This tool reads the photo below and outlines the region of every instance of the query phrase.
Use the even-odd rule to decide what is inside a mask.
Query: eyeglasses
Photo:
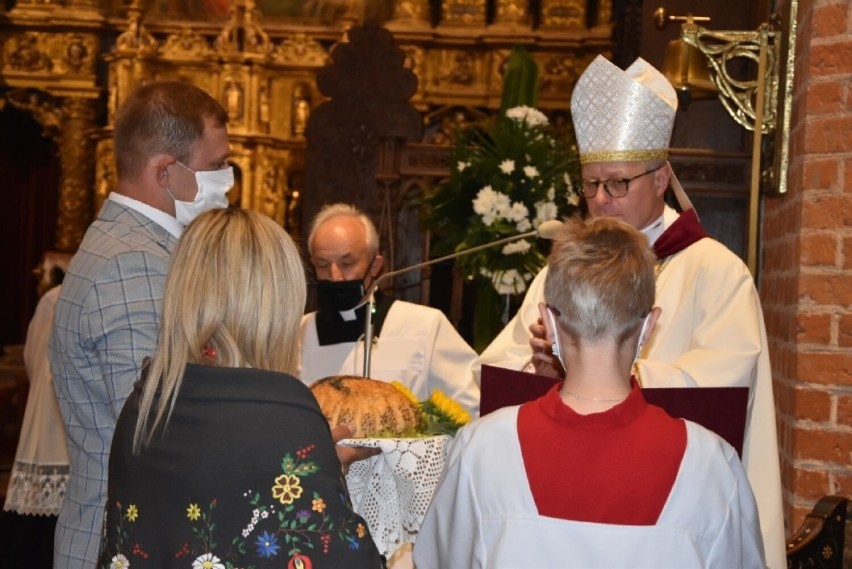
[[[630,178],[619,178],[602,180],[596,179],[589,179],[583,178],[581,193],[587,199],[593,199],[597,193],[599,187],[602,186],[607,194],[613,198],[618,198],[623,197],[627,194],[630,182],[661,169],[663,165],[657,167],[637,175]]]

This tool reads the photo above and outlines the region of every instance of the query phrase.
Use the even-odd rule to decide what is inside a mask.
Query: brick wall
[[[795,530],[818,498],[829,493],[852,497],[852,4],[845,0],[800,0],[788,195],[765,199],[762,232],[763,266],[761,276],[761,292],[770,344],[777,408],[785,507],[789,529]],[[847,534],[847,554],[851,544]]]

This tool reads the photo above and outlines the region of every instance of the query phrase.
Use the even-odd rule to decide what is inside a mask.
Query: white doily
[[[352,463],[346,478],[355,511],[367,521],[373,538],[382,554],[388,557],[404,543],[413,543],[441,475],[445,463],[447,443],[452,439],[449,435],[420,438],[362,439],[347,439],[337,443],[344,446],[380,448],[382,452],[374,457]]]
[[[57,515],[65,495],[69,469],[68,465],[38,465],[16,461],[12,470],[5,503],[3,509],[26,515]]]

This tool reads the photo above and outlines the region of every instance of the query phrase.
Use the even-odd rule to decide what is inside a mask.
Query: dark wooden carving
[[[787,542],[787,569],[819,568],[824,569],[843,569],[845,526],[847,514],[848,499],[841,496],[827,496],[820,499],[797,532]]]
[[[306,224],[323,204],[339,201],[351,202],[378,218],[383,197],[376,176],[379,164],[379,145],[388,140],[418,142],[422,135],[422,117],[408,101],[417,91],[417,78],[411,70],[404,67],[404,53],[396,46],[391,32],[372,21],[348,30],[348,42],[340,42],[331,53],[332,63],[322,68],[317,75],[317,85],[320,92],[331,99],[314,109],[308,123],[303,219]]]

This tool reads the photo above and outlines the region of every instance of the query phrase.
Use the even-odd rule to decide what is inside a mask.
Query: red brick
[[[848,237],[843,239],[842,244],[842,248],[841,252],[843,260],[843,269],[852,269],[852,238]]]
[[[852,116],[841,116],[828,118],[816,119],[809,123],[805,136],[803,151],[807,153],[846,153],[852,146]]]
[[[838,177],[839,163],[835,159],[825,160],[812,160],[805,161],[803,168],[803,185],[805,189],[834,189],[838,187]]]
[[[852,41],[836,41],[817,45],[811,45],[808,61],[809,69],[804,72],[807,76],[817,76],[826,75],[845,74],[852,70]]]
[[[852,305],[852,273],[838,273],[836,274],[802,274],[799,278],[799,297],[803,300],[809,299],[817,305],[839,305],[843,306]]]
[[[799,313],[796,318],[797,322],[797,332],[796,341],[799,343],[829,345],[831,338],[831,315],[824,313]]]
[[[822,114],[836,113],[844,109],[843,87],[840,82],[832,81],[828,82],[820,82],[809,85],[806,94],[805,110],[808,116],[812,116]]]
[[[823,266],[834,267],[837,263],[837,239],[834,234],[818,233],[812,233],[810,234],[804,234],[801,239],[801,264],[807,266]]]
[[[843,190],[847,192],[852,192],[852,159],[848,159],[844,162],[845,178],[844,176]],[[850,89],[852,89],[852,85],[850,85]],[[852,101],[849,103],[852,104]]]
[[[852,353],[848,350],[833,352],[799,352],[796,359],[796,370],[795,377],[800,381],[817,384],[829,384],[852,385]]]
[[[840,317],[838,329],[838,347],[852,347],[852,314],[845,314]]]
[[[829,493],[829,478],[827,472],[809,470],[798,468],[794,470],[792,483],[789,488],[792,493],[799,498],[811,501],[816,501]]]
[[[833,483],[833,488],[830,492],[835,495],[848,496],[852,496],[852,470],[848,473],[835,473],[832,475]]]
[[[849,464],[852,459],[852,433],[820,429],[810,429],[799,426],[794,429],[793,436],[793,455],[794,459],[823,461],[845,466]]]
[[[847,5],[845,1],[840,3],[819,6],[815,6],[812,16],[813,37],[828,37],[837,35],[846,32],[847,26]]]
[[[838,425],[852,427],[852,395],[838,394],[837,396],[837,416],[836,420]],[[850,471],[850,475],[852,475],[852,471]]]
[[[806,389],[795,389],[793,394],[794,398],[794,417],[796,421],[805,420],[827,423],[831,418],[831,400],[828,392]]]
[[[832,229],[852,227],[852,192],[836,195],[821,195],[811,196],[803,202],[803,212],[802,227],[813,229]]]

